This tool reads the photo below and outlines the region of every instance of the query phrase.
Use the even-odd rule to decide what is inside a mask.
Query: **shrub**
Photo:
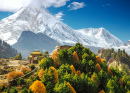
[[[62,64],[58,70],[57,72],[58,72],[59,77],[63,76],[64,74],[64,73],[68,72],[69,73],[73,72],[72,71],[69,64]]]
[[[28,79],[26,83],[26,87],[29,88],[29,86],[33,84],[33,80],[29,79]]]
[[[40,80],[39,76],[37,75],[36,75],[33,80],[33,81]]]
[[[17,87],[12,87],[10,91],[10,93],[18,93],[17,89],[15,88]]]
[[[35,67],[36,66],[32,65],[28,67],[32,70],[36,69],[35,68]]]
[[[44,85],[41,81],[37,80],[35,81],[34,82],[29,88],[29,90],[30,88],[32,92],[37,93],[46,93],[46,89]]]
[[[69,87],[66,82],[62,83],[59,83],[59,82],[55,85],[54,89],[54,93],[72,93]]]
[[[22,67],[21,70],[24,74],[26,74],[30,72],[31,70],[31,69],[26,67]]]
[[[49,66],[54,66],[54,62],[52,58],[44,58],[40,61],[39,62],[39,66],[45,70],[45,69],[51,67]]]
[[[25,82],[23,78],[19,78],[17,82],[18,85],[22,85],[26,83]]]
[[[13,72],[9,73],[8,77],[6,78],[10,80],[13,79],[20,77],[24,75],[23,72],[21,72],[11,71]]]
[[[28,93],[28,89],[26,88],[25,88],[20,92],[23,93]]]

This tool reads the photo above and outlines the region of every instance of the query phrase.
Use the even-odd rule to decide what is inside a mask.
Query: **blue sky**
[[[117,37],[124,43],[128,40],[130,40],[130,0],[64,0],[65,2],[62,3],[62,5],[57,5],[56,7],[56,3],[52,2],[54,3],[52,5],[48,4],[47,8],[51,14],[52,13],[54,16],[58,16],[60,20],[61,18],[63,22],[71,27],[71,28],[75,29],[90,28],[88,27],[97,28],[103,27],[104,28]],[[0,20],[14,13],[8,12],[0,12]]]

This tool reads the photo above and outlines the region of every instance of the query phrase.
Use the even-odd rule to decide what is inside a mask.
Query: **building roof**
[[[29,53],[29,54],[34,55],[41,55],[43,54],[39,51],[33,51],[33,53]]]

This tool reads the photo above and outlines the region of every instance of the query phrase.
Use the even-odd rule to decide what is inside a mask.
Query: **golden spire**
[[[58,42],[57,41],[57,46],[59,46]]]

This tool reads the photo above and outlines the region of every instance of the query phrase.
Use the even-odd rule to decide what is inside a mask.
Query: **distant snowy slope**
[[[15,44],[18,40],[20,36],[23,31],[31,31],[37,34],[38,33],[42,33],[57,41],[62,44],[68,44],[72,45],[78,42],[82,43],[85,46],[90,46],[103,47],[108,48],[112,46],[120,46],[124,44],[116,37],[103,28],[96,29],[92,28],[91,28],[76,30],[73,29],[62,22],[58,20],[51,14],[48,11],[45,7],[41,6],[42,5],[38,2],[39,0],[37,2],[37,3],[32,2],[30,5],[22,8],[16,13],[4,19],[0,22],[0,39],[2,39],[9,43],[11,45]]]
[[[129,40],[123,45],[126,46],[130,46],[130,40]]]
[[[97,29],[91,28],[88,28],[84,29],[77,30],[75,31],[79,32],[80,35],[82,39],[82,40],[86,41],[83,43],[86,43],[92,46],[103,47],[109,47],[107,48],[114,46],[119,46],[123,45],[122,41],[120,40],[116,37],[107,31],[106,29],[102,28]]]

